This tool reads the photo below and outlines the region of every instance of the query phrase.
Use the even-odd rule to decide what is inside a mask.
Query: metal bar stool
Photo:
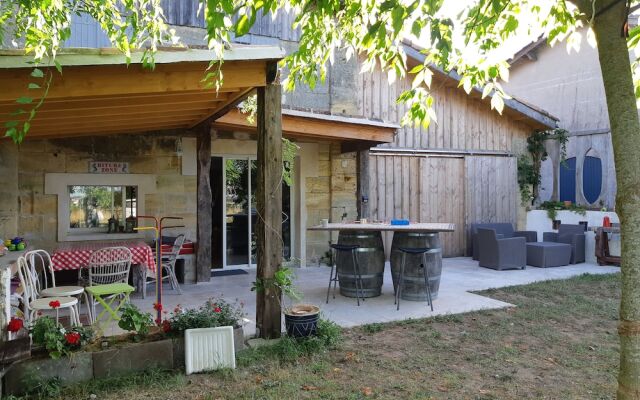
[[[338,275],[337,264],[336,266],[338,252],[347,252],[351,253],[353,270],[355,281],[357,305],[360,306],[360,299],[365,300],[363,294],[362,281],[357,256],[357,250],[361,246],[357,245],[351,245],[331,244],[330,246],[333,251],[331,270],[329,284],[327,291],[326,303],[328,304],[329,296],[332,283],[333,283],[333,297],[335,300],[335,291],[338,280],[339,282]]]
[[[424,279],[427,293],[428,304],[430,305],[431,311],[433,311],[433,305],[431,295],[426,255],[432,249],[428,248],[406,248],[400,247],[398,248],[402,253],[402,261],[399,279],[398,280],[397,289],[395,295],[395,301],[397,305],[397,310],[399,310],[401,293],[404,285],[404,275],[406,259],[406,254],[418,255],[422,255],[422,262],[421,266],[423,270]]]

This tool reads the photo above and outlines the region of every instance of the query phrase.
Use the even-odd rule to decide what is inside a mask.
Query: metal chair
[[[362,278],[360,272],[357,255],[357,249],[361,246],[357,245],[353,245],[331,244],[330,246],[333,251],[332,263],[329,284],[327,291],[326,303],[328,303],[332,281],[334,286],[333,291],[333,297],[335,300],[335,291],[338,280],[339,282],[338,275],[337,266],[336,264],[338,252],[347,252],[351,253],[353,270],[355,281],[357,305],[360,306],[360,299],[365,300],[362,293],[363,289]]]
[[[52,262],[49,253],[41,249],[26,252],[24,256],[36,280],[38,296],[43,297],[76,297],[80,302],[80,298],[84,293],[84,287],[75,285],[63,286],[57,286],[55,280],[55,276]],[[87,302],[87,311],[91,321],[91,309]],[[40,274],[38,268],[42,269]],[[79,314],[79,307],[77,307],[78,312]]]
[[[69,309],[71,324],[75,326],[80,325],[79,314],[77,309],[78,299],[74,297],[63,296],[49,297],[40,297],[38,291],[38,280],[37,276],[33,274],[31,267],[28,263],[26,258],[23,256],[18,258],[17,263],[17,269],[18,275],[23,292],[22,294],[23,310],[25,320],[31,323],[37,319],[40,311],[51,310],[56,310],[56,323],[58,320],[58,309]],[[59,306],[54,308],[49,304],[54,301],[59,302]]]
[[[186,239],[185,234],[179,234],[176,238],[172,246],[172,251],[168,254],[163,253],[162,258],[162,267],[166,274],[166,275],[162,277],[162,280],[168,279],[171,284],[172,288],[178,292],[178,294],[182,294],[175,272],[175,265],[181,249]],[[150,275],[148,269],[143,272],[143,286],[142,294],[143,298],[146,298],[146,288],[148,284],[154,283],[158,280],[154,274]]]
[[[395,296],[395,301],[397,305],[397,310],[399,310],[400,304],[401,293],[404,286],[404,274],[407,254],[418,255],[422,255],[422,261],[421,268],[422,266],[427,295],[428,303],[432,311],[434,311],[429,283],[429,278],[426,254],[432,249],[428,248],[407,248],[399,247],[398,250],[402,252],[402,263]]]
[[[88,269],[88,286],[85,290],[88,296],[88,301],[91,307],[91,316],[93,322],[99,321],[106,312],[110,315],[107,321],[120,319],[117,315],[118,310],[129,300],[129,295],[136,289],[129,285],[128,282],[132,258],[132,253],[127,247],[111,247],[101,249],[94,252],[90,257]],[[104,307],[102,312],[96,316],[95,306],[97,302]],[[112,305],[118,300],[114,308]]]

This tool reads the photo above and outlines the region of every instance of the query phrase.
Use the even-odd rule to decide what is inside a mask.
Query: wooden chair
[[[163,270],[166,274],[162,277],[162,280],[169,280],[171,287],[179,293],[177,294],[182,294],[175,272],[175,265],[181,249],[186,239],[185,234],[179,234],[173,243],[171,252],[167,254],[163,253],[162,262],[162,266]],[[143,273],[143,282],[142,295],[144,299],[146,296],[146,288],[148,284],[155,283],[157,280],[156,275],[150,270],[146,269]]]
[[[17,269],[18,275],[23,292],[22,295],[23,309],[25,320],[30,323],[36,320],[39,316],[39,311],[52,310],[56,310],[56,322],[58,319],[58,314],[57,309],[69,309],[71,324],[76,326],[80,325],[78,309],[77,310],[78,299],[74,297],[64,296],[40,297],[38,289],[39,289],[38,277],[33,272],[31,267],[28,263],[26,258],[23,256],[18,258],[17,263]],[[60,305],[55,308],[49,304],[54,301],[58,301]]]
[[[88,296],[88,300],[91,306],[91,314],[94,323],[98,321],[107,313],[110,315],[106,322],[112,319],[116,320],[119,319],[117,312],[125,303],[129,301],[129,295],[136,289],[129,285],[128,282],[132,258],[132,253],[127,247],[110,247],[95,251],[90,257],[88,269],[88,282],[89,286],[85,289]],[[96,303],[102,304],[104,310],[98,315],[96,315],[95,307]]]

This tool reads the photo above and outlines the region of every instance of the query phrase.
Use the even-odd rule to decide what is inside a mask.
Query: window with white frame
[[[109,220],[113,218],[117,222],[119,227],[124,227],[126,219],[137,216],[137,186],[108,186],[86,185],[69,185],[69,228],[73,230],[83,230],[99,232],[108,231]]]
[[[58,202],[58,221],[57,241],[67,241],[121,239],[147,236],[142,232],[126,233],[127,218],[145,215],[145,196],[156,192],[156,176],[149,174],[128,174],[46,173],[45,178],[45,194],[57,194]],[[109,224],[111,217],[112,227],[110,232]],[[115,229],[113,222],[117,222]]]

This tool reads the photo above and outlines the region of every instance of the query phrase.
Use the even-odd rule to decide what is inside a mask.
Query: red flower
[[[171,324],[169,320],[163,320],[162,323],[162,328],[165,333],[169,333],[171,330]]]
[[[160,326],[162,324],[162,320],[160,318],[156,318],[155,321],[156,325]]]
[[[8,324],[7,330],[10,332],[14,332],[14,333],[19,331],[23,328],[24,324],[22,320],[18,318],[12,317],[9,323]]]
[[[219,313],[221,312],[221,308],[220,307],[216,307],[214,310],[214,312]]]
[[[54,300],[49,302],[49,306],[54,309],[55,309],[59,308],[61,304],[60,301],[56,300]]]
[[[74,346],[80,344],[81,337],[80,333],[76,332],[69,332],[65,334],[65,337],[67,344]]]
[[[156,311],[162,311],[163,307],[161,303],[155,303],[154,302],[153,307]]]

